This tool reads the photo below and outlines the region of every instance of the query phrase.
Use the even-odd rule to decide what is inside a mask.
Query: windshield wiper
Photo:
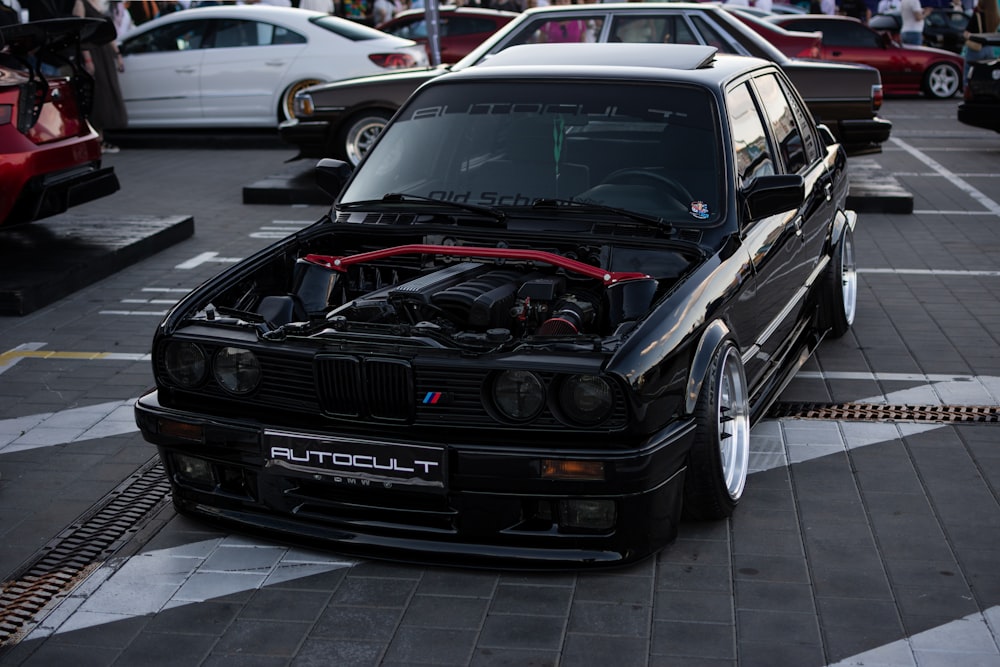
[[[406,193],[386,193],[380,200],[367,200],[338,205],[338,209],[344,209],[368,206],[379,203],[411,203],[432,204],[446,208],[457,209],[473,213],[481,217],[487,217],[498,223],[504,223],[507,216],[503,211],[492,207],[478,205],[439,199]]]
[[[585,210],[601,211],[614,214],[628,219],[671,231],[674,227],[663,218],[598,203],[571,199],[549,198],[534,199],[531,208],[551,208],[570,207]]]

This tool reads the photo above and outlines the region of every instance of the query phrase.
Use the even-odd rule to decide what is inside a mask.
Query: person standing
[[[970,34],[996,32],[1000,26],[1000,7],[997,0],[979,0],[970,17],[964,33],[965,43],[961,52],[964,60],[963,81],[967,82],[973,63],[994,58],[996,56],[994,47],[985,46],[969,40]]]
[[[122,129],[127,126],[128,118],[119,83],[118,73],[124,71],[124,64],[116,39],[108,43],[83,52],[84,67],[94,78],[94,98],[89,120],[100,136],[102,152],[109,153],[117,153],[120,149],[106,140],[104,134],[107,129]],[[107,12],[107,0],[76,0],[73,9],[73,15],[82,17],[103,19],[112,22]]]
[[[333,0],[300,0],[299,7],[305,9],[324,12],[328,14],[334,14],[336,10],[335,5]]]
[[[901,0],[900,8],[902,23],[900,34],[902,44],[921,45],[923,41],[924,18],[929,11],[929,8],[926,9],[921,5],[920,0]]]

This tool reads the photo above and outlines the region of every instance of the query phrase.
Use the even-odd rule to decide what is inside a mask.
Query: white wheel
[[[732,342],[726,341],[717,349],[711,368],[702,387],[695,413],[697,429],[685,477],[683,514],[688,518],[702,520],[726,518],[732,514],[743,493],[747,479],[750,447],[750,414],[748,388],[739,351]]]
[[[357,165],[373,144],[388,122],[390,114],[386,112],[373,110],[362,113],[354,117],[347,122],[341,134],[342,154],[345,160],[353,165]]]
[[[962,75],[958,68],[949,63],[936,63],[927,69],[924,76],[924,88],[928,96],[940,99],[952,98],[961,87]]]
[[[845,228],[833,254],[831,265],[824,280],[822,302],[823,323],[828,330],[831,337],[838,338],[844,335],[853,324],[856,315],[858,282],[852,229]]]

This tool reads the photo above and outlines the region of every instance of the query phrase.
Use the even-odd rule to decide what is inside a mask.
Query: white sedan
[[[126,68],[119,78],[129,117],[129,127],[269,127],[293,115],[291,104],[296,92],[314,84],[378,73],[393,69],[428,65],[424,46],[341,18],[298,8],[259,5],[255,6],[215,6],[177,11],[143,24],[122,39],[121,48]]]

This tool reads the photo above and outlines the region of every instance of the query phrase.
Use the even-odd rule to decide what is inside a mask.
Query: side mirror
[[[341,191],[353,172],[353,168],[346,162],[334,159],[324,158],[317,163],[315,170],[316,183],[323,192],[335,199]]]
[[[755,220],[787,211],[802,206],[805,198],[805,185],[804,178],[800,175],[781,175],[766,175],[757,177],[742,193],[751,220]]]

